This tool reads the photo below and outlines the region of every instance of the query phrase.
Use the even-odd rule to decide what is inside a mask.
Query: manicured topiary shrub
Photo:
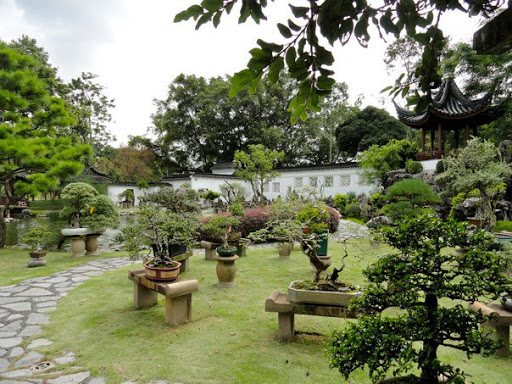
[[[413,159],[408,159],[406,163],[405,168],[406,172],[413,174],[417,174],[422,172],[423,171],[423,167],[421,163],[419,161],[411,160]]]
[[[439,174],[444,172],[445,170],[445,168],[443,160],[439,160],[437,164],[436,165],[436,173]]]

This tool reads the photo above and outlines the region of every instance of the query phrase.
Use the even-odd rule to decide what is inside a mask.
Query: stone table
[[[510,325],[512,325],[512,312],[505,309],[500,304],[487,304],[479,302],[469,303],[469,309],[475,311],[481,311],[483,315],[490,317],[490,320],[483,324],[484,329],[487,328],[492,328],[496,331],[489,336],[495,340],[502,339],[504,344],[504,345],[495,352],[499,356],[508,356],[510,353]]]

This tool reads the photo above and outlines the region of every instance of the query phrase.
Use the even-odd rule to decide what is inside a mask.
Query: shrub
[[[478,190],[474,190],[468,194],[464,193],[459,193],[451,199],[451,207],[450,212],[448,217],[451,218],[461,221],[465,220],[465,216],[464,218],[460,213],[458,215],[457,206],[462,203],[468,198],[475,197],[479,197],[479,193]]]
[[[239,230],[243,237],[248,237],[249,233],[254,232],[261,229],[265,227],[265,224],[269,221],[271,216],[268,211],[266,207],[257,207],[259,208],[245,209],[245,216],[241,217],[240,220]]]
[[[361,215],[361,210],[360,206],[358,202],[353,202],[348,205],[346,213],[346,216],[352,218],[356,218],[360,219]]]
[[[327,206],[327,210],[329,214],[329,222],[328,224],[329,228],[329,232],[332,233],[336,232],[339,226],[340,218],[341,220],[341,215],[339,211],[332,207]]]
[[[216,242],[222,241],[223,238],[227,232],[229,226],[233,232],[239,230],[240,223],[239,219],[232,216],[224,215],[218,215],[210,218],[204,223],[201,226],[199,231],[200,233],[201,239],[209,241]]]
[[[336,194],[333,199],[333,205],[339,212],[343,217],[346,213],[347,206],[348,202],[348,198],[347,195],[340,194]]]
[[[445,166],[443,160],[439,160],[436,165],[436,173],[439,174],[444,172],[445,170]]]
[[[165,187],[167,188],[162,188],[157,191],[150,193],[140,199],[142,204],[151,204],[165,208],[170,212],[177,213],[182,213],[186,212],[191,213],[195,213],[199,212],[199,193],[191,189],[183,190],[185,189],[177,190],[173,188]]]
[[[211,190],[208,190],[201,195],[201,199],[202,198],[211,202],[213,202],[215,199],[220,197],[221,195],[221,194]]]
[[[230,212],[233,216],[237,216],[240,217],[245,215],[243,205],[240,203],[236,203],[231,205],[228,207],[228,212]]]
[[[361,214],[362,218],[369,220],[373,215],[373,210],[371,205],[370,205],[367,204],[362,207],[361,208]]]
[[[388,188],[385,199],[391,202],[383,208],[383,211],[394,220],[402,218],[404,216],[417,216],[423,212],[423,207],[430,204],[440,202],[440,198],[435,194],[431,186],[422,180],[418,179],[406,179],[394,184]]]
[[[385,204],[385,202],[384,195],[379,192],[375,192],[377,193],[372,194],[370,198],[370,202],[374,210],[376,211],[382,208]]]
[[[512,232],[512,221],[497,221],[494,230],[495,232],[499,232],[503,231]]]
[[[423,167],[421,163],[412,159],[408,159],[406,162],[405,168],[406,172],[413,174],[417,174],[422,172],[423,171]]]
[[[311,203],[311,205],[308,205],[301,209],[297,214],[297,220],[304,224],[306,226],[314,233],[320,234],[325,232],[325,230],[329,228],[329,213],[325,204],[321,203]]]
[[[346,202],[349,204],[353,203],[357,201],[357,196],[355,192],[351,191],[349,192],[348,192],[346,196],[347,196],[348,201]]]

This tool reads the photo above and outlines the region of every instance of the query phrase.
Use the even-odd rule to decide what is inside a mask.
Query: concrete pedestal
[[[235,262],[239,257],[236,255],[229,257],[225,257],[215,256],[215,260],[218,261],[216,269],[217,276],[219,281],[217,286],[223,288],[227,288],[235,286],[236,267]]]
[[[100,255],[101,253],[98,249],[98,247],[99,243],[98,238],[101,234],[97,233],[99,234],[90,234],[86,235],[85,241],[85,245],[86,255],[95,256]]]
[[[73,236],[75,237],[71,237],[71,243],[72,257],[77,258],[85,256],[85,252],[86,248],[85,244],[85,240],[84,236]]]
[[[192,309],[192,293],[198,291],[198,280],[189,279],[179,279],[169,283],[161,283],[149,280],[144,277],[144,270],[133,270],[129,272],[129,279],[134,282],[134,305],[136,309],[147,308],[157,303],[157,293],[165,295],[165,322],[169,325],[173,326],[185,323],[191,321]]]

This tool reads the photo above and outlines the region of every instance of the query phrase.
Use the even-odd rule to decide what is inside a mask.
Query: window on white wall
[[[309,179],[311,188],[312,187],[316,187],[314,188],[318,187],[318,177],[310,177]]]
[[[343,187],[348,187],[350,184],[351,180],[351,176],[349,175],[342,175],[340,178],[340,186]]]
[[[303,185],[303,178],[301,177],[296,177],[294,180],[294,186],[297,187],[302,187]]]
[[[272,185],[272,191],[275,192],[280,192],[280,182],[274,182]]]
[[[324,186],[327,187],[333,187],[333,176],[325,176],[324,179]]]
[[[263,192],[269,192],[269,183],[267,182],[268,183],[264,183],[263,188]]]

